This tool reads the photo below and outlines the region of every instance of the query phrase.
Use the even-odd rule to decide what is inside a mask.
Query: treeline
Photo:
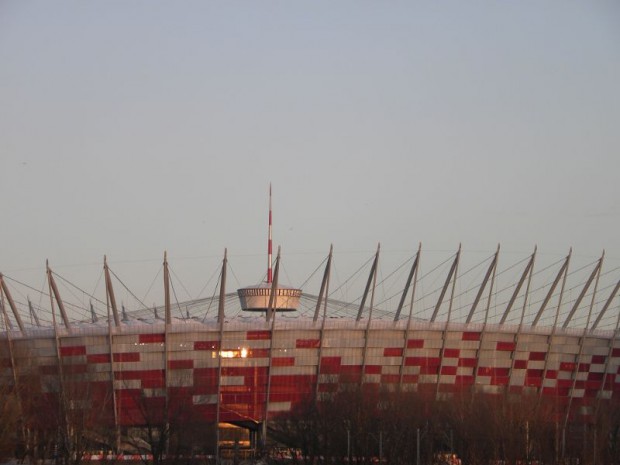
[[[577,463],[585,465],[620,464],[620,403],[616,401],[602,403],[595,420],[585,424],[582,417],[575,416],[565,425],[565,406],[555,402],[553,398],[530,396],[518,396],[463,393],[438,400],[435,391],[425,393],[411,392],[395,393],[369,392],[357,387],[350,387],[320,400],[307,399],[291,415],[271,423],[271,436],[292,449],[292,456],[305,463],[364,463],[381,459],[391,465],[416,465],[419,456],[420,465],[447,465],[450,454],[456,454],[464,465],[500,465]]]
[[[601,402],[594,417],[585,422],[583,416],[575,415],[565,424],[565,404],[551,397],[512,395],[493,395],[465,392],[448,397],[436,395],[435,389],[419,392],[390,392],[372,389],[369,385],[349,384],[332,393],[322,393],[320,399],[308,398],[285,416],[269,419],[267,441],[257,453],[262,457],[269,457],[269,448],[290,448],[292,460],[314,465],[339,463],[360,465],[381,459],[383,463],[393,465],[418,465],[436,465],[458,465],[447,459],[455,453],[464,465],[520,465],[531,464],[610,465],[620,463],[620,402],[615,399]],[[50,460],[63,465],[77,465],[85,454],[95,451],[111,451],[150,455],[148,462],[153,464],[202,463],[187,457],[215,457],[217,432],[214,422],[207,422],[187,403],[170,398],[167,407],[144,396],[138,400],[141,428],[115,427],[113,397],[97,395],[96,403],[85,385],[45,391],[57,393],[53,396],[24,391],[0,390],[0,459],[17,458],[26,463],[43,463]]]

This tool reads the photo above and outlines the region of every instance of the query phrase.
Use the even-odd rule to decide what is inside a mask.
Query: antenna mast
[[[269,207],[268,240],[268,260],[267,279],[267,283],[272,283],[272,195],[271,182],[269,188]]]

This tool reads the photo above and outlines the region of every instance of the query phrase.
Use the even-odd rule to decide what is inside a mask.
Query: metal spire
[[[267,283],[272,283],[272,277],[273,279],[272,272],[272,188],[270,182],[269,189],[269,204],[268,227],[268,262],[267,279]]]

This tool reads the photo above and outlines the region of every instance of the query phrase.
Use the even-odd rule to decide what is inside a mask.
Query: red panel
[[[366,365],[364,369],[364,373],[369,374],[381,374],[382,365]]]
[[[540,387],[542,383],[542,381],[540,377],[526,377],[526,378],[525,382],[526,386]]]
[[[320,339],[297,339],[296,342],[296,348],[319,348],[320,346]]]
[[[546,352],[530,352],[529,356],[529,360],[532,361],[544,361],[546,358]]]
[[[86,373],[87,371],[87,364],[73,364],[69,365],[63,365],[63,372],[65,375],[78,374]]]
[[[274,357],[272,361],[272,365],[273,367],[294,366],[295,362],[295,358],[293,357]]]
[[[514,351],[517,345],[513,342],[509,342],[499,341],[497,343],[496,350],[501,351]]]
[[[165,381],[162,377],[161,379],[155,378],[146,378],[148,379],[143,379],[141,380],[141,384],[142,388],[149,389],[164,388],[165,386]]]
[[[408,384],[417,384],[419,379],[419,375],[403,375],[403,383]]]
[[[452,348],[450,349],[445,349],[444,352],[444,357],[449,358],[458,358],[460,355],[460,349],[456,349]]]
[[[409,339],[407,342],[407,348],[423,348],[424,346],[424,340],[422,339]]]
[[[420,369],[420,373],[421,375],[430,374],[438,374],[439,370],[439,367],[437,366],[421,366]]]
[[[87,363],[91,364],[102,363],[109,363],[110,361],[110,355],[108,354],[90,354],[92,355],[87,355]]]
[[[318,391],[321,392],[337,392],[339,388],[339,387],[338,383],[322,383],[318,385]]]
[[[588,380],[591,381],[602,381],[604,377],[604,373],[602,373],[590,372],[588,375]]]
[[[384,384],[395,384],[400,382],[400,376],[398,375],[382,375],[381,378],[381,383]]]
[[[480,332],[464,332],[462,338],[463,341],[479,341],[480,339]]]
[[[355,374],[357,375],[362,373],[362,366],[360,365],[341,365],[340,369],[340,373],[343,374]]]
[[[403,352],[403,348],[393,348],[386,347],[384,350],[383,356],[385,357],[398,356],[402,356]]]
[[[333,357],[322,357],[320,363],[321,366],[340,366],[341,362],[341,357],[337,356]]]
[[[580,363],[578,367],[578,371],[581,372],[588,372],[590,369],[590,364],[586,363]]]
[[[141,344],[152,343],[164,343],[165,341],[165,333],[160,333],[158,334],[140,334],[139,337],[139,343]]]
[[[559,370],[562,371],[574,371],[575,367],[576,367],[576,363],[570,362],[561,362],[560,365]]]
[[[168,363],[168,367],[173,370],[176,369],[192,369],[194,365],[193,360],[189,359],[191,360],[170,360]]]
[[[526,372],[526,376],[528,377],[532,377],[541,378],[543,375],[543,369],[528,369]]]
[[[252,358],[268,358],[269,356],[270,350],[268,349],[251,349],[249,355]]]
[[[275,375],[271,377],[272,388],[274,386],[293,386],[297,388],[297,389],[312,385],[316,378],[315,376],[309,375]]]
[[[473,385],[474,383],[474,376],[468,375],[457,375],[455,381],[456,384],[461,385]]]
[[[84,346],[69,346],[67,347],[61,347],[60,350],[60,354],[62,357],[69,356],[76,356],[85,355],[86,353],[86,347]]]
[[[556,396],[560,395],[561,390],[560,390],[555,387],[543,387],[542,390],[543,395],[550,396]]]
[[[138,352],[128,352],[126,353],[115,353],[113,354],[113,358],[114,362],[135,362],[140,361],[140,353]]]
[[[250,340],[268,340],[272,337],[270,331],[264,330],[255,330],[253,331],[247,331],[247,339]]]
[[[39,371],[40,374],[47,375],[57,375],[58,373],[58,365],[42,365],[38,367]]]
[[[194,350],[218,350],[220,349],[220,345],[219,341],[195,341],[194,344]]]
[[[444,375],[456,375],[457,371],[457,367],[455,366],[445,366],[441,367],[441,374]]]
[[[548,370],[545,375],[546,379],[557,379],[558,374],[558,370]]]
[[[509,368],[504,368],[484,367],[479,367],[478,370],[478,375],[481,376],[497,376],[501,377],[508,376],[509,372]]]
[[[604,364],[606,360],[606,356],[602,355],[593,355],[592,358],[591,363],[594,364]]]
[[[458,362],[458,366],[461,367],[469,367],[473,368],[477,365],[477,360],[474,358],[460,358]]]
[[[612,351],[612,357],[620,357],[620,348],[613,348]]]
[[[527,367],[527,360],[515,360],[514,364],[514,368],[517,369],[526,369]]]

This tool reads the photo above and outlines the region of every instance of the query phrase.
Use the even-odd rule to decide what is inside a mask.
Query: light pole
[[[420,465],[420,428],[417,428],[416,431],[416,465]]]

